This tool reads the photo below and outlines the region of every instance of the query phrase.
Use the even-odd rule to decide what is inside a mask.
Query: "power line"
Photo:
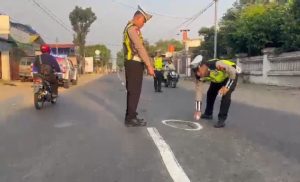
[[[48,8],[46,7],[48,6],[46,6],[40,2],[39,3],[42,7],[43,5],[44,10],[45,9],[50,13],[59,21],[65,26],[66,26],[69,30],[68,25],[65,24],[63,20],[58,17],[55,13]],[[33,1],[37,2],[35,0]]]
[[[177,26],[171,29],[170,31],[166,32],[167,33],[173,32],[175,29],[175,31],[184,26],[184,24],[186,28],[192,23],[196,20],[203,14],[214,4],[215,0],[212,1],[212,2],[208,4],[205,8],[202,9],[197,13],[192,16],[188,19]]]
[[[68,28],[64,23],[57,19],[55,15],[54,16],[52,12],[52,14],[46,9],[48,8],[46,8],[39,3],[35,0],[31,0],[34,4],[35,5],[40,8],[42,12],[43,12],[47,15],[54,21],[62,27],[62,28],[71,33],[73,33],[73,31]]]
[[[156,12],[150,11],[148,11],[149,13],[155,15],[159,16],[164,17],[175,19],[189,19],[189,17],[185,17],[175,16],[168,15]],[[130,5],[114,0],[112,0],[112,2],[122,6],[126,8],[132,9],[136,10],[136,7]]]
[[[215,4],[215,1],[212,1],[208,6],[203,9],[185,26],[188,27],[190,25],[196,20],[203,14],[212,6]]]

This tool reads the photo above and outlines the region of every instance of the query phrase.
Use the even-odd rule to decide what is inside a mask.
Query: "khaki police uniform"
[[[212,60],[207,62],[207,66],[209,67],[210,73],[208,77],[202,78],[196,78],[196,110],[200,111],[203,95],[203,82],[208,81],[212,82],[211,83],[207,93],[206,107],[204,115],[208,116],[212,116],[215,100],[218,94],[220,89],[224,86],[228,87],[230,89],[226,95],[222,96],[219,114],[218,117],[219,121],[225,121],[227,118],[229,109],[231,102],[231,95],[235,88],[237,83],[237,72],[235,67],[235,63],[227,60]]]
[[[143,73],[144,69],[144,65],[150,65],[151,61],[145,48],[142,34],[139,28],[130,21],[126,26],[123,33],[123,47],[125,59],[125,75],[126,79],[127,99],[127,104],[125,120],[130,120],[136,118],[138,113],[136,112],[140,97],[142,87]],[[139,10],[143,14],[147,22],[151,17],[151,15],[146,14],[139,6]]]

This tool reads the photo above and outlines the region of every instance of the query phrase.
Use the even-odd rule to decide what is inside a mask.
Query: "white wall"
[[[282,86],[300,87],[300,52],[282,53],[284,54],[276,55],[274,53],[274,49],[271,48],[263,50],[264,56],[256,57],[237,58],[238,65],[240,65],[242,69],[242,76],[243,81],[253,83]]]

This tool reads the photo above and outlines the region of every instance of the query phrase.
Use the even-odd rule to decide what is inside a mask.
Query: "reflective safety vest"
[[[138,56],[137,50],[135,49],[133,44],[130,38],[128,33],[128,29],[133,26],[135,25],[131,22],[129,23],[128,23],[124,30],[123,35],[123,48],[125,60],[133,60],[134,55],[135,56]],[[139,34],[141,42],[142,42],[143,45],[144,43],[144,41],[141,33],[137,28],[137,33]]]
[[[161,71],[163,68],[163,61],[162,57],[155,57],[154,60],[154,66],[155,70]]]
[[[221,61],[226,64],[230,66],[234,66],[235,68],[236,64],[235,63],[228,60],[211,60],[210,59],[209,64],[208,66],[210,70],[210,74],[209,76],[204,78],[205,81],[210,81],[216,83],[221,83],[226,80],[229,76],[224,70],[217,70],[216,67],[216,63],[217,61]]]

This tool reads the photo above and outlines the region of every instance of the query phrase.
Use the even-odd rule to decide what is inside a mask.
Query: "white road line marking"
[[[122,80],[120,75],[118,71],[117,72],[117,76],[121,83],[121,84],[125,89],[126,94],[127,92],[127,88],[126,90],[125,82]]]
[[[173,153],[170,147],[164,140],[161,136],[156,128],[147,128],[148,131],[150,135],[158,149],[160,153],[164,163],[170,175],[174,182],[190,182],[190,180],[178,162]]]

